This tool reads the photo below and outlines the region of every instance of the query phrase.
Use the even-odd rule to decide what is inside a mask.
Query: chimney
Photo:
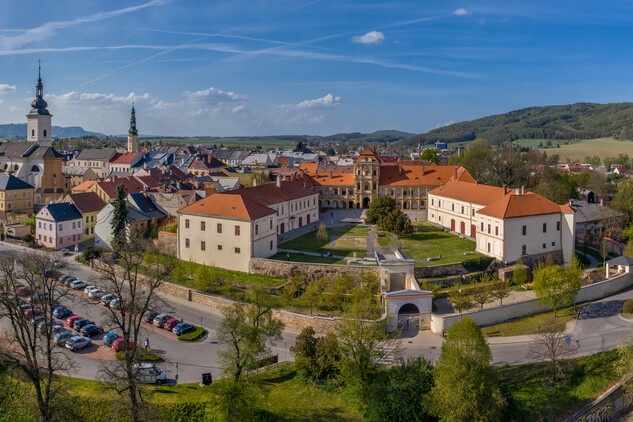
[[[457,176],[458,170],[457,166],[453,166],[453,176],[454,180],[457,180]]]
[[[278,188],[281,188],[281,176],[279,175],[277,175],[276,183]]]
[[[421,149],[420,145],[420,141],[418,141],[417,151],[418,157],[419,160],[420,158],[420,152],[421,154],[420,147]]]
[[[424,176],[425,172],[425,165],[423,161],[422,163],[422,176]]]
[[[521,189],[521,195],[524,195],[525,193],[525,186],[522,186]]]
[[[255,177],[253,181],[253,187],[256,187],[257,185],[257,177]]]
[[[521,189],[519,188],[517,188],[515,192],[517,196],[518,195],[521,195]]]

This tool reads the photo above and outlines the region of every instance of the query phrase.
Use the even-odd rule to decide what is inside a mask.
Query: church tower
[[[130,128],[128,132],[128,136],[127,151],[128,153],[133,152],[138,152],[138,132],[136,126],[136,121],[134,104],[133,103],[131,111],[130,124]]]
[[[32,103],[32,109],[27,116],[28,123],[27,126],[27,141],[37,142],[40,146],[52,146],[52,136],[51,132],[52,124],[52,116],[47,109],[47,104],[43,97],[43,84],[41,78],[41,66],[38,66],[38,79],[36,87],[36,98]]]

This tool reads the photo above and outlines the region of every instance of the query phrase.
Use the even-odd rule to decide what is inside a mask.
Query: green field
[[[519,139],[514,141],[513,140],[513,145],[517,146],[526,147],[535,147],[533,148],[539,147],[540,144],[545,145],[546,145],[548,140],[546,139]],[[552,140],[551,141],[554,146],[555,144],[560,141]]]
[[[228,148],[240,148],[253,149],[260,146],[263,149],[285,149],[294,148],[296,145],[296,141],[288,139],[263,138],[259,139],[255,138],[227,138],[219,139],[197,138],[162,138],[163,144],[176,145],[216,145],[219,147],[223,145]],[[152,143],[159,141],[151,139]]]
[[[460,262],[473,255],[463,255],[464,252],[474,252],[476,247],[475,242],[470,240],[461,238],[448,232],[444,232],[440,228],[427,223],[417,223],[413,226],[417,228],[417,232],[409,235],[404,235],[400,236],[399,241],[401,249],[408,258],[413,259],[418,262],[430,265],[438,265],[443,263],[456,262]],[[437,257],[441,254],[444,258],[439,261],[426,262],[428,257]],[[449,257],[447,255],[456,255]]]
[[[366,248],[339,248],[327,247],[327,245],[321,246],[316,239],[316,231],[312,231],[296,238],[280,244],[278,246],[279,249],[283,249],[307,252],[319,253],[325,255],[329,252],[333,255],[349,257],[353,256],[355,251],[358,258],[366,257]],[[349,225],[327,229],[329,236],[337,238],[344,236],[367,236],[370,230],[367,226]]]
[[[616,157],[621,153],[633,156],[633,142],[629,141],[622,141],[609,137],[604,138],[600,138],[584,140],[574,144],[562,145],[558,148],[549,148],[545,150],[548,156],[558,154],[561,160],[578,160],[582,161],[587,155],[592,157],[596,155],[601,158],[608,157]]]

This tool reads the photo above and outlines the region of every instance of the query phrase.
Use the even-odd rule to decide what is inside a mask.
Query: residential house
[[[93,186],[98,182],[96,181],[86,181],[76,186],[71,189],[71,193],[77,193],[86,192],[90,191]]]
[[[116,190],[118,185],[121,184],[124,186],[125,192],[127,194],[142,192],[147,189],[144,185],[133,177],[127,177],[125,178],[114,178],[110,181],[101,181],[94,184],[89,190],[96,193],[106,203],[113,201],[116,197]]]
[[[228,166],[217,159],[207,155],[203,155],[195,158],[191,163],[188,168],[188,172],[192,174],[197,177],[209,175],[211,173],[220,171],[226,168]]]
[[[34,199],[35,191],[33,186],[14,176],[6,173],[0,173],[0,213],[3,221],[7,222],[6,214],[16,211],[31,215],[34,211]]]
[[[153,228],[157,228],[166,221],[167,214],[159,209],[151,199],[143,193],[132,193],[127,196],[126,201],[127,220],[126,233],[129,240],[136,236],[143,236]],[[109,202],[97,215],[97,222],[95,228],[95,245],[99,247],[110,248],[113,238],[111,225],[113,216],[114,206],[114,202]]]
[[[85,166],[90,167],[99,178],[105,177],[110,173],[109,164],[110,160],[118,153],[115,149],[82,149],[74,160],[76,166]]]
[[[243,159],[240,165],[241,167],[255,169],[253,168],[263,169],[271,167],[276,167],[278,164],[278,158],[277,154],[273,153],[253,153]]]
[[[250,153],[249,151],[232,151],[231,155],[229,158],[229,163],[228,161],[229,166],[233,168],[241,166],[243,159],[247,157]]]
[[[79,210],[71,203],[49,203],[36,214],[36,241],[39,245],[55,249],[69,248],[82,242],[83,225],[82,224],[82,216]]]
[[[83,218],[83,240],[89,240],[94,238],[94,232],[98,213],[105,207],[106,203],[94,192],[86,192],[82,193],[72,193],[64,197],[60,202],[66,202],[74,204],[81,214]]]
[[[128,153],[118,153],[114,155],[111,159],[108,164],[108,177],[111,177],[115,175],[118,177],[124,177],[132,174],[133,170],[133,166],[139,162],[144,159],[145,154],[141,152],[130,152]]]
[[[613,173],[617,174],[624,177],[628,177],[629,174],[627,168],[625,167],[615,167],[615,170],[614,168]]]
[[[62,166],[62,173],[65,178],[65,189],[71,189],[87,181],[94,181],[98,180],[98,177],[94,171],[90,167],[84,166]]]
[[[624,214],[606,206],[602,201],[599,203],[593,203],[581,200],[570,200],[568,204],[574,211],[575,215],[575,235],[578,242],[594,242],[599,241],[602,236],[613,236],[612,231],[622,227],[624,219]]]
[[[512,263],[521,258],[526,265],[531,265],[551,255],[555,262],[569,265],[574,255],[574,211],[568,206],[561,206],[537,194],[518,189],[514,190],[503,187],[496,187],[457,181],[452,181],[429,192],[428,221],[475,239],[477,252],[493,257],[502,262]]]

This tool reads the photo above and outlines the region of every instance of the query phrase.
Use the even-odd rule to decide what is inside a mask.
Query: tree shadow
[[[626,300],[611,300],[604,302],[596,302],[587,304],[583,307],[578,316],[578,320],[586,320],[600,318],[605,318],[615,316],[621,313],[623,305]]]

